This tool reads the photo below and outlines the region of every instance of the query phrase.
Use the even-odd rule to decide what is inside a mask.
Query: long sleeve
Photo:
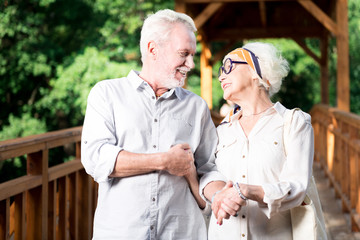
[[[93,177],[95,181],[99,182],[108,180],[108,176],[112,173],[117,155],[123,149],[116,145],[117,141],[115,134],[115,126],[113,114],[111,107],[111,101],[105,98],[108,94],[104,90],[100,84],[97,84],[91,91],[88,97],[88,100],[85,118],[83,127],[81,152],[82,156],[82,163],[87,173]]]
[[[267,216],[270,217],[277,212],[286,210],[301,204],[305,196],[307,187],[308,186],[312,168],[314,151],[313,146],[314,141],[313,136],[313,129],[311,125],[311,120],[310,115],[300,111],[295,111],[290,126],[288,137],[284,139],[288,142],[283,144],[287,151],[286,160],[279,176],[279,181],[274,183],[266,183],[262,185],[265,193],[264,202],[267,203],[267,208],[262,208]]]

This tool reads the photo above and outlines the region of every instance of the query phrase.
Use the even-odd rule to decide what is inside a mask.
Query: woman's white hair
[[[283,80],[288,74],[289,70],[289,65],[286,59],[283,58],[278,50],[274,45],[267,43],[256,42],[248,43],[242,47],[251,50],[258,58],[259,64],[261,69],[262,79],[258,77],[260,85],[261,86],[268,90],[270,97],[279,91]]]
[[[142,63],[146,59],[147,45],[150,41],[154,41],[159,44],[161,44],[166,41],[173,28],[174,25],[178,23],[183,23],[190,31],[195,32],[197,31],[195,24],[191,17],[185,14],[176,12],[168,9],[158,11],[154,14],[148,16],[144,22],[141,32],[140,45],[141,57]]]

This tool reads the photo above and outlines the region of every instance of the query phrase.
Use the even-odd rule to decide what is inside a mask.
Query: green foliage
[[[9,125],[4,127],[2,131],[0,133],[0,141],[4,140],[9,139],[27,136],[43,133],[47,131],[45,122],[36,118],[32,117],[30,114],[26,113],[21,116],[21,118],[16,117],[12,114],[9,115]]]
[[[100,80],[126,76],[130,70],[138,68],[136,62],[120,63],[110,61],[108,56],[100,52],[95,47],[90,47],[85,49],[84,53],[75,57],[72,64],[66,67],[60,66],[57,69],[57,73],[56,78],[52,79],[49,84],[52,89],[44,88],[39,90],[44,97],[36,103],[35,112],[42,112],[46,119],[53,121],[53,124],[49,121],[49,126],[53,125],[57,128],[82,125],[83,118],[85,113],[87,98],[91,88]],[[58,125],[55,124],[58,120]]]

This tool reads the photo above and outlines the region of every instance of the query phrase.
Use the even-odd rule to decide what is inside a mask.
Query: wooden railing
[[[354,114],[341,111],[335,108],[331,108],[325,105],[315,105],[311,111],[315,137],[315,161],[319,161],[335,190],[336,197],[341,199],[343,211],[349,213],[351,217],[351,226],[353,231],[360,231],[360,141],[360,116]]]
[[[80,161],[80,153],[81,127],[77,127],[28,137],[15,139],[0,142],[0,161],[26,155],[27,169],[27,174],[17,178],[0,184],[0,239],[82,239],[91,239],[93,216],[96,203],[97,186],[91,178],[86,174]],[[50,149],[65,146],[70,144],[75,144],[76,153],[72,160],[52,167],[48,167]]]

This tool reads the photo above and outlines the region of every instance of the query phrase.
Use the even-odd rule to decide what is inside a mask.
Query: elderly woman
[[[216,154],[216,164],[219,171],[234,185],[234,192],[241,197],[239,210],[235,212],[228,206],[231,202],[222,201],[220,208],[214,208],[209,228],[209,239],[277,239],[292,239],[292,234],[290,209],[299,205],[303,202],[312,172],[313,154],[313,130],[311,124],[310,116],[300,110],[294,112],[290,123],[286,146],[286,154],[283,140],[285,116],[288,111],[280,102],[272,103],[270,97],[279,90],[283,79],[288,74],[289,68],[287,61],[281,57],[276,48],[270,44],[254,42],[232,51],[224,57],[223,64],[219,70],[219,81],[224,92],[223,99],[231,101],[242,107],[237,107],[231,112],[227,116],[217,129],[219,138],[219,142]],[[212,197],[215,201],[221,192]],[[223,217],[230,219],[222,221]]]

